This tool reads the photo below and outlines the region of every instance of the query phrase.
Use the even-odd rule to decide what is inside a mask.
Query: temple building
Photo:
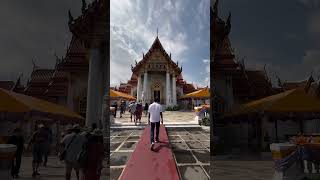
[[[211,71],[212,85],[211,89],[213,89],[216,96],[214,104],[215,110],[218,113],[222,113],[231,109],[234,105],[238,105],[249,101],[275,94],[271,81],[266,72],[266,70],[250,70],[245,67],[244,60],[240,60],[236,59],[230,41],[229,34],[231,31],[231,12],[229,15],[226,21],[225,21],[218,16],[218,2],[217,0],[211,10],[211,36],[212,34],[211,43]]]
[[[182,67],[179,67],[178,61],[174,62],[171,57],[171,53],[169,54],[166,52],[160,41],[158,35],[154,41],[147,53],[142,55],[142,59],[133,66],[131,64],[132,75],[130,79],[127,83],[120,83],[118,90],[136,97],[138,102],[147,103],[152,103],[155,98],[159,98],[161,104],[168,106],[174,106],[178,105],[178,101],[181,96],[187,93],[192,92],[196,90],[194,86],[190,84],[183,80],[182,71]]]
[[[65,106],[86,118],[86,123],[89,127],[93,123],[102,124],[102,107],[104,96],[108,95],[107,80],[109,73],[108,64],[108,50],[107,46],[108,38],[108,34],[107,15],[109,11],[106,0],[96,0],[88,4],[83,0],[82,3],[82,14],[75,19],[69,10],[69,18],[68,24],[72,37],[65,54],[61,57],[56,56],[56,65],[51,69],[44,69],[33,64],[33,69],[29,79],[25,86],[22,85],[19,77],[16,82],[10,81],[0,81],[0,87],[9,90],[42,99]]]

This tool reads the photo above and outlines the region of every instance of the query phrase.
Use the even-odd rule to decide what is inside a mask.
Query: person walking
[[[125,112],[126,105],[125,101],[122,100],[120,106],[120,118],[122,118],[122,114],[126,113]]]
[[[84,148],[85,148],[86,153],[85,162],[82,167],[81,170],[81,180],[99,180],[101,175],[101,171],[103,167],[103,160],[105,156],[104,152],[103,135],[101,130],[99,129],[95,129],[91,134]]]
[[[157,144],[159,141],[159,135],[160,119],[161,116],[161,122],[163,125],[163,116],[162,111],[163,113],[162,106],[158,103],[160,102],[159,98],[155,98],[155,101],[149,106],[148,113],[149,111],[148,118],[148,122],[149,126],[151,123],[151,131],[150,136],[151,144],[150,149],[153,150],[154,145],[155,141]],[[154,140],[154,130],[156,127],[156,136]]]
[[[11,174],[13,178],[19,178],[19,174],[21,163],[22,156],[24,148],[24,139],[22,135],[22,130],[19,128],[15,128],[13,131],[13,132],[12,136],[10,136],[7,142],[8,144],[12,144],[16,145],[17,149],[15,154],[15,158],[12,162]]]
[[[45,142],[43,143],[45,143],[43,155],[43,161],[44,159],[43,166],[46,167],[47,165],[48,157],[49,155],[52,142],[52,133],[51,129],[47,126],[45,126],[44,129],[46,133],[46,137],[47,135]]]
[[[149,104],[147,103],[146,102],[144,107],[145,115],[146,117],[148,113]]]
[[[32,177],[37,177],[35,176],[40,175],[38,170],[39,168],[39,166],[42,161],[42,157],[45,150],[44,148],[46,144],[47,136],[47,134],[44,128],[44,124],[40,124],[33,134],[29,143],[28,144],[28,150],[32,145],[32,154],[33,158],[32,165],[33,170]]]
[[[142,114],[143,110],[142,103],[140,102],[138,103],[137,103],[135,115],[136,115],[136,120],[135,125],[138,121],[138,119],[140,124],[141,122]]]
[[[116,108],[115,109],[114,114],[114,118],[116,118],[117,113],[118,105],[117,101],[114,101],[112,107]]]
[[[136,102],[134,101],[133,100],[129,106],[129,108],[131,123],[132,121],[132,116],[134,120],[134,122],[136,122],[136,118],[135,114],[136,110]]]
[[[80,135],[80,126],[78,125],[74,125],[72,129],[72,133],[67,135],[62,139],[61,144],[65,153],[65,156],[63,160],[65,161],[65,178],[66,180],[70,180],[72,171],[74,169],[76,173],[77,180],[79,180],[79,168],[80,168],[77,160],[78,156],[82,149],[84,144],[86,143],[86,139],[85,136]]]

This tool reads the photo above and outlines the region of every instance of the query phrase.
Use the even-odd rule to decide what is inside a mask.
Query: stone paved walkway
[[[205,180],[209,179],[210,155],[210,149],[209,132],[201,130],[187,130],[183,128],[177,128],[175,129],[168,129],[168,133],[170,142],[178,168],[179,174],[182,180],[192,180],[194,179]],[[135,146],[139,140],[142,130],[111,130],[111,142],[110,146],[111,154],[110,160],[111,180],[117,180],[131,155],[134,150]]]
[[[190,112],[192,111],[187,112],[177,111],[165,111],[164,113],[163,111],[164,123],[165,124],[198,124],[198,121],[195,120],[195,112]],[[134,125],[134,122],[131,122],[130,117],[130,113],[128,112],[125,113],[121,119],[119,110],[117,113],[117,117],[115,119],[115,125]],[[141,123],[142,125],[146,125],[148,121],[147,122],[147,117],[144,113],[142,116]]]

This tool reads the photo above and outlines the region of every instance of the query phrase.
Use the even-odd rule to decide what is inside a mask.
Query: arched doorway
[[[152,91],[151,96],[152,96],[151,99],[152,103],[156,98],[160,99],[160,103],[163,103],[164,101],[163,96],[161,83],[158,81],[156,82],[152,85],[151,93]]]

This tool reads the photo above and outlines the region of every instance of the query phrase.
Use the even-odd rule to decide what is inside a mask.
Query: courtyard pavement
[[[164,123],[165,125],[172,124],[181,125],[186,124],[190,125],[191,124],[198,124],[198,121],[194,119],[196,115],[195,112],[187,111],[165,111],[164,113],[163,111]],[[130,118],[130,114],[127,110],[125,113],[122,117],[121,119],[120,117],[120,113],[118,110],[114,125],[134,125],[134,122],[131,122]],[[141,121],[141,124],[139,123],[136,125],[147,125],[148,121],[148,120],[147,116],[143,113]]]
[[[174,156],[177,166],[179,174],[182,180],[192,180],[190,179],[205,180],[209,179],[210,155],[210,140],[209,142],[210,133],[206,131],[199,129],[195,129],[173,128],[167,130],[171,147],[173,151]],[[142,134],[143,130],[111,130],[111,140],[110,149],[111,153],[110,162],[110,170],[111,180],[117,180],[121,174],[135,147],[140,138],[141,133]]]
[[[32,157],[28,156],[27,157],[23,157],[20,172],[20,176],[19,180],[35,180],[33,179],[42,180],[64,180],[65,178],[64,173],[65,175],[65,171],[64,166],[65,168],[64,162],[59,161],[57,157],[56,156],[52,156],[48,158],[48,162],[47,167],[40,167],[39,170],[40,176],[35,177],[37,178],[32,178]],[[107,173],[108,169],[103,167],[101,179],[103,179],[101,180],[107,179]],[[76,180],[76,176],[74,171],[73,170],[71,180]],[[107,165],[105,161],[103,166],[107,167]]]

